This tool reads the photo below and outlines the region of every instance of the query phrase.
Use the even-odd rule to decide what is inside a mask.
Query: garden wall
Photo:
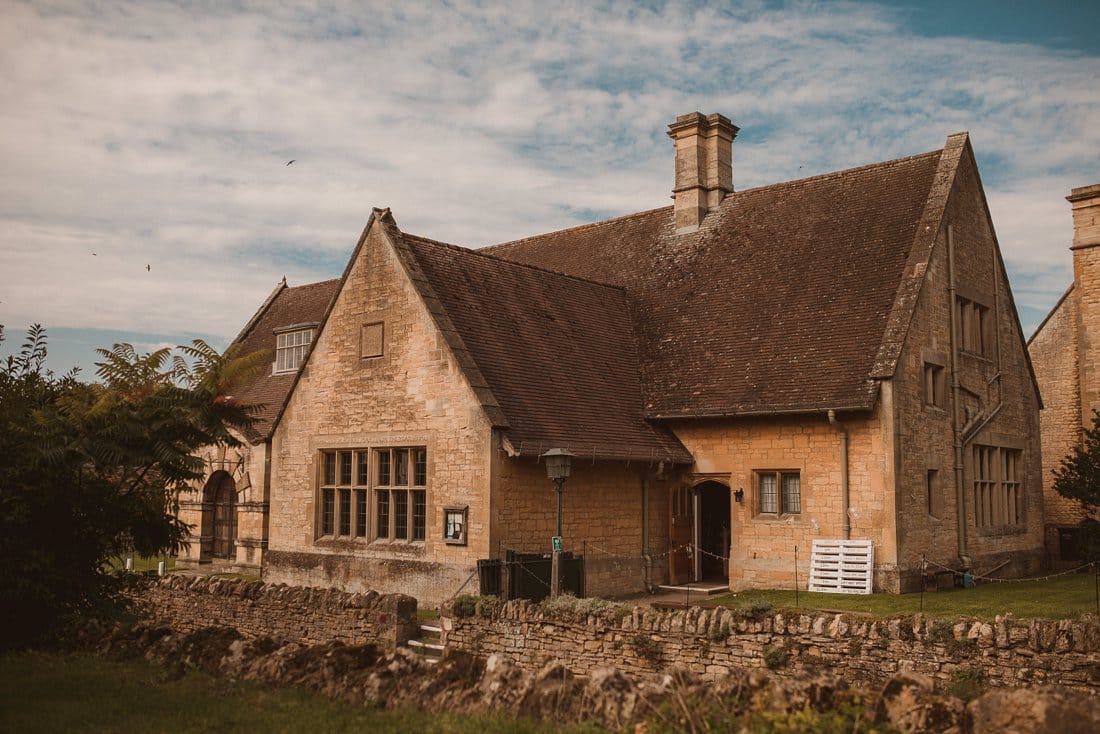
[[[776,613],[748,619],[729,609],[647,610],[606,605],[595,614],[583,614],[585,600],[576,601],[574,612],[545,613],[526,600],[464,604],[460,601],[443,606],[443,640],[447,649],[464,649],[480,655],[497,654],[527,669],[537,669],[551,658],[564,661],[576,675],[585,675],[597,668],[613,666],[627,673],[650,673],[676,664],[710,680],[735,667],[768,667],[780,675],[823,666],[856,683],[880,684],[898,671],[915,671],[945,682],[979,679],[993,686],[1015,686],[1054,683],[1100,693],[1100,632],[1096,620],[1076,621],[1015,620],[1011,616],[995,618],[995,622],[934,620],[921,616],[879,621],[853,615]]]
[[[233,627],[246,637],[271,637],[304,644],[316,644],[337,641],[349,644],[376,642],[392,646],[404,643],[417,632],[416,599],[402,594],[349,593],[336,590],[266,584],[258,581],[224,580],[201,577],[169,576],[151,583],[133,596],[142,616],[183,632],[189,632],[212,626]]]

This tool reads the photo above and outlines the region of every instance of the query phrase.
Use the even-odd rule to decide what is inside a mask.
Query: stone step
[[[434,624],[424,623],[419,625],[419,628],[423,634],[424,633],[431,635],[440,635],[442,631],[441,627]]]
[[[716,595],[719,594],[729,593],[729,588],[728,584],[718,584],[702,582],[685,585],[659,585],[658,589],[662,592],[686,594]]]

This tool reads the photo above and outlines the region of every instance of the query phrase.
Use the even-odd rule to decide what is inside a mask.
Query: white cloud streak
[[[938,148],[952,131],[970,129],[998,232],[1028,331],[1070,282],[1068,188],[1096,182],[1100,165],[1100,59],[1032,45],[910,35],[890,12],[869,4],[742,5],[731,11],[673,3],[645,10],[628,3],[244,3],[239,6],[140,2],[4,4],[0,9],[0,153],[0,323],[233,335],[284,272],[293,284],[335,276],[374,205],[390,206],[405,230],[466,245],[480,245],[667,204],[672,175],[671,146],[663,131],[677,113],[723,111],[744,129],[735,145],[735,184],[744,188]]]

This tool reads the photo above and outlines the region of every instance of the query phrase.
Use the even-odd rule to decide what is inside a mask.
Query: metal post
[[[923,613],[923,604],[924,594],[927,576],[927,563],[926,558],[922,553],[921,564],[920,593],[920,612]]]
[[[799,606],[799,595],[798,572],[798,546],[794,545],[794,557],[795,561],[794,568],[794,576],[795,582],[794,586],[795,596],[795,605],[797,609]]]
[[[560,593],[560,559],[561,551],[555,547],[552,552],[551,587],[550,593],[552,597],[557,597]],[[557,510],[556,525],[556,536],[560,538],[562,534],[562,520],[563,508],[562,499],[564,478],[559,478],[554,480],[555,486]]]

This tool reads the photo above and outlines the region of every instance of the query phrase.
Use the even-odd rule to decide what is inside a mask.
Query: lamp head
[[[552,448],[539,457],[545,460],[548,478],[552,480],[562,480],[568,478],[571,472],[571,460],[574,454],[564,449],[556,448]]]

